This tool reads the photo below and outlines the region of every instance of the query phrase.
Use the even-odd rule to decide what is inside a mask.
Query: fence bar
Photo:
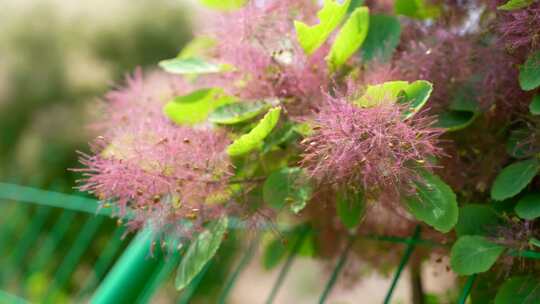
[[[320,304],[324,304],[326,301],[332,289],[335,284],[340,273],[347,260],[349,253],[356,238],[356,235],[350,235],[345,249],[342,253],[336,265],[328,282],[327,283],[318,303]]]
[[[412,241],[408,244],[403,257],[401,260],[397,270],[392,281],[390,288],[388,291],[383,304],[389,304],[394,291],[401,274],[409,260],[415,248],[416,244],[417,243],[413,241],[416,240],[420,237],[421,228],[418,224],[415,229],[414,233],[412,237]]]
[[[295,258],[310,230],[310,228],[306,226],[307,227],[303,227],[290,253],[289,254],[285,263],[281,269],[277,279],[265,304],[272,304],[279,290],[282,285],[285,278]]]
[[[125,231],[125,227],[121,226],[116,228],[114,233],[109,240],[108,244],[105,247],[99,256],[93,267],[93,273],[89,275],[80,291],[78,295],[79,298],[83,296],[92,290],[99,283],[99,279],[105,275],[106,271],[113,261],[116,254],[120,248],[122,244],[122,237]]]
[[[90,245],[92,240],[97,232],[105,217],[99,216],[95,217],[91,215],[86,221],[74,242],[70,250],[64,258],[54,276],[54,280],[49,288],[46,296],[45,297],[45,302],[48,302],[49,298],[56,290],[61,288],[66,284],[70,277],[70,274],[76,269],[79,262],[84,253]]]
[[[111,212],[110,208],[100,208],[97,200],[92,199],[79,196],[50,191],[29,187],[12,184],[0,183],[0,199],[12,200],[15,201],[29,203],[33,203],[46,206],[66,209],[94,214],[97,213],[110,216]]]
[[[90,301],[93,304],[101,304],[110,303],[119,304],[123,303],[130,304],[135,302],[146,285],[148,277],[150,277],[161,260],[161,251],[157,246],[153,257],[150,256],[153,239],[153,234],[148,228],[138,233],[136,237],[131,242],[120,258],[100,285]]]
[[[258,234],[251,242],[247,250],[239,262],[237,266],[233,272],[229,277],[226,282],[223,289],[220,294],[218,302],[220,304],[225,304],[228,296],[237,279],[242,271],[246,267],[253,257],[257,247],[259,243],[259,238]]]
[[[29,302],[23,299],[12,294],[6,292],[2,290],[0,290],[0,303],[17,304],[25,304],[29,303]]]
[[[46,264],[51,258],[54,253],[54,251],[58,246],[60,242],[64,237],[67,232],[69,227],[75,216],[75,212],[68,210],[64,210],[45,240],[36,255],[32,260],[28,272],[32,273],[39,270],[44,268]]]
[[[466,282],[462,292],[459,298],[458,304],[465,304],[468,297],[471,291],[475,281],[477,275],[476,274],[472,274],[474,275],[469,276]]]
[[[151,299],[155,292],[161,285],[170,275],[177,266],[181,258],[179,252],[169,253],[169,256],[163,257],[161,262],[154,272],[152,276],[148,278],[148,282],[145,287],[139,298],[138,298],[136,303],[146,304],[147,303],[151,303],[150,299]]]

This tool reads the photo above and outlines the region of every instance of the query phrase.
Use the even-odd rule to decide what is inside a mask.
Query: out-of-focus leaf
[[[497,7],[500,10],[508,10],[508,11],[520,9],[524,8],[532,4],[535,0],[510,0],[504,4]]]
[[[210,113],[216,108],[234,101],[232,97],[224,95],[221,89],[201,89],[183,96],[175,97],[164,106],[164,112],[167,117],[179,125],[193,125],[205,121]]]
[[[441,11],[438,6],[434,5],[427,4],[425,0],[396,0],[394,6],[396,14],[418,19],[432,19],[436,18],[440,15]]]
[[[235,124],[253,119],[267,109],[270,106],[266,103],[261,101],[254,102],[241,102],[226,104],[217,108],[208,116],[208,121],[219,124]]]
[[[523,219],[528,220],[532,220],[536,218],[540,217],[540,193],[531,193],[526,195],[520,199],[515,207],[515,211],[518,216]]]
[[[396,17],[379,14],[371,14],[369,20],[369,27],[367,35],[361,49],[361,56],[365,62],[369,61],[375,58],[386,63],[391,58],[400,40],[401,30],[401,26],[399,21]]]
[[[327,59],[330,69],[335,71],[341,67],[362,45],[368,33],[369,21],[369,9],[366,7],[359,7],[361,8],[356,8],[342,27],[333,43],[330,51],[327,57]]]
[[[317,14],[319,19],[319,23],[313,26],[309,26],[299,20],[294,22],[298,40],[307,55],[314,53],[329,37],[329,36],[341,22],[346,14],[351,0],[346,0],[341,4],[335,0],[325,0],[322,9]]]
[[[534,276],[521,276],[517,277],[512,277],[504,282],[497,292],[494,303],[497,304],[537,304],[540,298],[540,280]]]
[[[536,94],[529,105],[529,109],[531,114],[536,115],[540,115],[540,94]]]
[[[263,197],[265,202],[275,209],[281,209],[288,204],[290,205],[291,209],[294,213],[298,213],[304,208],[312,193],[312,188],[307,178],[301,169],[296,167],[291,168],[284,168],[271,174],[264,183],[263,188]]]
[[[270,110],[249,133],[243,135],[234,141],[227,149],[227,153],[232,156],[240,156],[260,147],[261,147],[263,141],[270,133],[274,128],[279,120],[281,108],[277,107]]]
[[[467,235],[486,235],[495,232],[497,226],[500,225],[500,220],[498,214],[491,208],[489,206],[477,204],[468,204],[460,208],[458,221],[455,227],[456,233],[459,237]]]
[[[228,65],[220,64],[216,64],[205,61],[203,59],[190,57],[191,58],[176,58],[165,60],[159,62],[159,66],[169,73],[178,74],[205,74],[218,73],[226,71],[232,68]]]
[[[226,217],[223,218],[211,223],[207,229],[199,234],[189,247],[178,268],[175,280],[175,287],[180,290],[186,287],[212,258],[216,253],[220,246],[224,235],[227,229],[228,221]]]
[[[222,10],[232,10],[237,9],[243,6],[247,3],[247,0],[199,0],[200,2],[208,7],[215,9]]]
[[[519,76],[519,82],[522,89],[526,91],[534,90],[540,86],[540,51],[530,54],[528,58],[524,64],[520,67]]]
[[[504,168],[495,179],[491,189],[491,198],[497,201],[501,201],[513,197],[522,191],[538,173],[540,169],[540,161],[535,158],[527,160],[521,161],[512,164]]]
[[[362,192],[358,191],[339,191],[337,198],[337,204],[336,208],[337,214],[339,218],[343,225],[349,229],[353,229],[360,224],[361,219],[363,214],[365,210],[365,202],[364,197]]]

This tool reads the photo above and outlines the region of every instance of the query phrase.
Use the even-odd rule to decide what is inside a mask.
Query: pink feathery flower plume
[[[327,85],[329,76],[326,63],[324,58],[328,51],[328,45],[322,46],[316,53],[309,56],[305,55],[297,40],[294,25],[294,19],[316,24],[314,17],[318,8],[315,2],[307,0],[295,1],[274,0],[261,3],[251,0],[244,8],[225,14],[221,14],[215,17],[216,23],[201,33],[214,38],[217,42],[214,60],[234,66],[235,71],[222,75],[205,77],[206,81],[210,84],[225,88],[226,91],[236,96],[247,99],[254,99],[273,98],[288,99],[303,105],[295,108],[302,112],[309,111],[311,105],[316,104],[320,97],[320,90]],[[294,113],[295,106],[288,110]]]
[[[379,193],[387,191],[395,192],[413,179],[418,178],[414,168],[420,165],[428,168],[432,167],[429,157],[439,155],[443,152],[437,145],[441,130],[433,127],[434,120],[430,117],[419,114],[407,120],[403,120],[403,107],[392,103],[385,103],[369,108],[361,108],[354,105],[343,98],[336,98],[328,96],[326,104],[314,118],[315,133],[303,141],[304,153],[301,163],[316,180],[332,185],[346,185],[353,188],[361,187],[366,191],[372,193]]]
[[[107,122],[99,126],[105,129],[102,134],[93,144],[94,155],[82,155],[81,162],[87,167],[79,170],[84,174],[81,190],[93,193],[104,201],[112,201],[119,208],[120,216],[124,216],[128,210],[132,210],[135,216],[127,225],[132,229],[138,229],[149,222],[155,229],[184,230],[179,220],[187,218],[195,220],[196,224],[220,215],[223,211],[221,207],[216,207],[214,203],[226,197],[226,190],[230,167],[230,163],[224,150],[230,142],[224,133],[208,129],[197,129],[174,125],[161,112],[162,106],[182,85],[170,78],[158,73],[145,79],[140,72],[129,79],[126,87],[107,95],[108,107]],[[178,232],[188,234],[187,230]]]
[[[500,35],[502,40],[506,47],[513,51],[524,49],[525,50],[540,48],[540,3],[537,2],[523,9],[505,12],[499,12],[496,28]]]

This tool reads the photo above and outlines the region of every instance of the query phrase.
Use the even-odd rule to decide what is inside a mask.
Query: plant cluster
[[[103,133],[93,144],[95,154],[83,156],[85,178],[81,188],[118,207],[119,215],[129,217],[128,226],[134,230],[149,226],[170,238],[193,243],[185,256],[212,258],[228,228],[239,226],[255,228],[309,223],[314,232],[311,238],[315,256],[332,257],[351,235],[382,234],[396,236],[410,235],[417,225],[424,227],[424,237],[451,244],[450,257],[452,270],[461,276],[487,272],[485,279],[502,286],[473,294],[473,302],[483,303],[483,297],[496,298],[495,303],[507,303],[508,298],[540,299],[537,261],[525,258],[539,250],[540,180],[540,159],[540,3],[533,0],[397,1],[345,1],[324,0],[322,5],[310,0],[226,1],[203,0],[205,4],[222,10],[207,12],[194,40],[176,57],[159,63],[165,72],[137,73],[122,87],[105,96],[104,118],[95,125]],[[364,247],[352,247],[357,257],[373,264],[393,262],[391,253],[375,255]],[[176,287],[182,288],[201,268],[184,258]],[[501,272],[512,277],[504,283],[499,279]]]

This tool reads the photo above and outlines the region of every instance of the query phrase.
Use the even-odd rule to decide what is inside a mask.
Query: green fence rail
[[[0,254],[13,239],[12,233],[18,230],[14,226],[27,214],[32,214],[32,220],[25,228],[18,241],[5,260],[12,270],[15,266],[22,269],[23,276],[29,277],[46,268],[49,260],[60,248],[65,251],[61,262],[53,273],[53,279],[43,297],[44,303],[54,303],[55,292],[67,286],[84,254],[88,251],[100,229],[106,222],[115,223],[110,217],[115,213],[111,208],[100,208],[99,201],[83,197],[0,182],[0,201],[5,203],[1,212],[5,212],[10,220],[0,231]],[[156,290],[170,277],[181,258],[179,253],[164,254],[158,246],[153,250],[154,234],[148,230],[142,230],[131,241],[126,249],[122,251],[125,228],[117,227],[96,259],[88,277],[84,280],[76,294],[77,301],[84,301],[91,294],[90,303],[102,304],[109,303],[149,303]],[[446,246],[429,240],[422,239],[420,226],[417,226],[413,234],[405,238],[390,236],[364,235],[351,235],[335,266],[319,299],[319,303],[325,303],[340,275],[355,241],[360,238],[367,240],[405,245],[405,251],[394,275],[383,303],[390,303],[395,288],[416,247],[421,246],[433,247]],[[241,273],[253,257],[260,243],[260,235],[256,236],[250,243],[224,283],[218,298],[218,303],[226,303],[229,295]],[[287,276],[302,245],[312,228],[306,225],[300,231],[282,267],[265,303],[274,302]],[[176,303],[189,303],[213,262],[212,259],[180,295]],[[477,279],[474,275],[467,278],[457,303],[465,304]],[[0,303],[29,303],[24,299],[0,289]],[[67,234],[75,222],[82,224],[69,248],[63,248]],[[520,251],[510,250],[509,255],[536,259],[540,258],[540,252],[526,250]],[[52,208],[61,208],[45,236],[40,235],[43,228],[51,220]],[[23,263],[37,243],[40,249],[32,255],[29,263]],[[26,203],[15,208],[8,206],[9,202]],[[5,270],[0,282],[6,282]],[[82,215],[83,221],[77,221]],[[24,290],[17,290],[24,295]]]

